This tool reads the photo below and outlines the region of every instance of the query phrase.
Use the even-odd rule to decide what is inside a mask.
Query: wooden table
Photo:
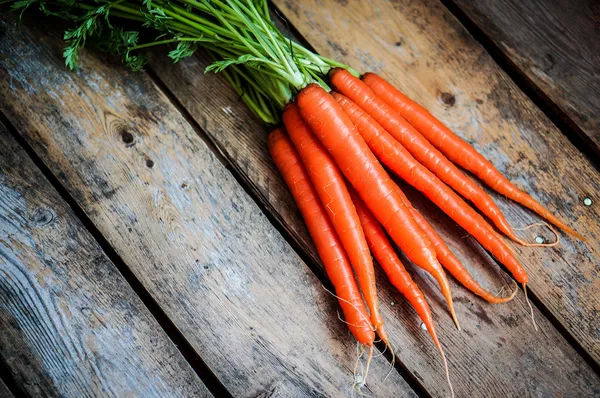
[[[35,22],[35,13],[18,29],[13,15],[0,18],[0,396],[271,396],[351,396],[357,346],[337,314],[337,305],[301,219],[266,152],[266,128],[255,119],[219,76],[202,74],[207,61],[201,53],[173,66],[162,49],[156,51],[146,72],[134,73],[124,70],[115,59],[85,50],[78,72],[68,72],[62,63],[62,26],[53,21]],[[589,238],[586,243],[563,236],[559,245],[551,249],[513,247],[528,272],[535,317],[540,330],[534,331],[522,293],[508,305],[488,305],[451,280],[462,331],[455,330],[434,281],[413,267],[409,268],[431,301],[457,397],[563,397],[600,396],[600,177],[595,156],[599,155],[600,62],[597,3],[556,0],[547,2],[435,0],[364,1],[274,0],[274,5],[316,50],[362,70],[379,72],[434,113],[491,160],[504,174]],[[388,353],[375,359],[363,394],[375,396],[449,396],[438,354],[413,310],[383,277],[379,277],[381,308],[396,355],[395,369]],[[408,193],[479,281],[496,291],[510,279],[476,243],[423,198],[408,188]],[[538,219],[523,208],[493,195],[513,226],[524,226]],[[532,240],[541,230],[522,235]]]

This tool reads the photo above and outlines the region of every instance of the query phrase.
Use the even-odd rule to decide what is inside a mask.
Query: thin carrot
[[[527,244],[515,235],[498,207],[484,190],[466,176],[411,125],[373,92],[366,84],[343,69],[338,68],[331,72],[331,82],[339,92],[347,97],[364,110],[408,150],[415,158],[443,181],[473,203],[504,233],[512,239],[522,244]]]
[[[581,235],[565,224],[526,193],[520,190],[505,177],[484,157],[470,145],[455,134],[447,127],[424,108],[406,96],[382,78],[372,73],[367,73],[362,78],[365,84],[370,87],[373,92],[413,126],[433,145],[453,162],[458,165],[473,173],[489,186],[498,192],[532,210],[553,224],[579,239],[583,239]]]
[[[339,103],[369,147],[380,160],[407,182],[422,192],[448,215],[477,239],[484,243],[488,243],[487,249],[491,251],[504,244],[499,237],[496,237],[496,245],[488,245],[494,239],[488,239],[489,235],[495,236],[492,227],[451,189],[420,163],[397,141],[371,117],[345,96],[334,92],[333,96]],[[470,290],[491,302],[504,302],[513,298],[514,294],[507,298],[499,298],[486,291],[475,281],[434,230],[412,206],[402,191],[398,189],[398,193],[407,207],[411,209],[412,214],[435,247],[437,257],[441,264],[458,280]]]
[[[436,254],[443,267],[447,270],[461,283],[468,289],[477,295],[489,302],[495,304],[505,303],[513,299],[518,291],[518,285],[509,296],[503,297],[499,297],[486,290],[474,280],[470,273],[466,270],[460,261],[448,247],[441,237],[429,223],[425,219],[418,210],[414,208],[405,195],[402,195],[406,202],[407,206],[410,206],[412,215],[422,228],[434,245],[436,250]]]
[[[381,266],[391,282],[406,298],[411,304],[427,328],[436,346],[441,354],[448,383],[453,395],[453,391],[449,376],[449,371],[446,358],[442,347],[437,336],[430,308],[423,294],[411,277],[398,257],[383,230],[377,220],[352,188],[350,193],[366,236],[369,247],[375,258]]]
[[[446,276],[436,257],[432,243],[427,239],[395,190],[395,185],[359,134],[350,120],[332,96],[319,86],[312,84],[303,89],[297,96],[297,102],[301,115],[330,154],[346,177],[372,212],[409,259],[432,274],[437,280],[446,299],[453,318],[458,327],[449,286]]]
[[[379,309],[374,269],[371,255],[356,211],[347,189],[343,176],[331,156],[324,148],[301,117],[296,105],[292,103],[283,110],[283,121],[290,138],[294,144],[307,171],[315,189],[327,213],[356,272],[359,284],[370,312],[372,322],[384,342],[388,345],[388,339],[383,327],[383,321]]]
[[[307,226],[329,278],[334,287],[347,324],[351,332],[360,343],[369,346],[373,345],[375,335],[348,259],[340,241],[321,203],[297,152],[288,136],[280,127],[269,134],[268,141],[269,151],[274,161],[290,190]]]

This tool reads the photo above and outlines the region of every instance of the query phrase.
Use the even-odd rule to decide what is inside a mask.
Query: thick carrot
[[[294,144],[306,169],[318,195],[356,272],[359,284],[370,312],[372,322],[384,342],[388,343],[388,339],[383,327],[383,322],[379,309],[374,269],[371,255],[356,210],[348,192],[343,176],[334,161],[304,121],[301,116],[296,105],[292,103],[283,110],[283,121],[290,138]]]
[[[340,241],[313,186],[297,152],[288,136],[279,128],[269,134],[268,143],[270,153],[291,192],[294,199],[302,215],[322,261],[328,276],[333,285],[346,321],[351,332],[360,343],[372,346],[375,339],[375,335],[348,259]]]
[[[355,103],[372,117],[410,152],[415,158],[443,181],[473,203],[504,233],[512,239],[523,244],[527,244],[516,236],[498,207],[484,190],[466,176],[411,125],[373,92],[366,84],[343,69],[336,68],[331,72],[331,81],[337,90]]]
[[[334,92],[333,96],[341,106],[367,144],[378,158],[400,177],[423,193],[434,203],[468,232],[484,245],[491,253],[502,253],[501,247],[505,246],[504,242],[494,232],[490,225],[448,186],[441,181],[424,166],[414,159],[412,155],[371,117],[345,96]],[[413,216],[426,233],[435,248],[437,257],[441,264],[458,280],[470,290],[491,302],[504,302],[510,300],[513,296],[506,298],[499,298],[486,291],[479,285],[475,281],[445,244],[441,238],[412,206],[402,191],[398,190],[399,195],[411,210]]]
[[[484,157],[480,154],[470,145],[455,134],[447,127],[424,108],[406,96],[382,78],[372,73],[367,73],[362,78],[366,85],[370,87],[373,92],[413,126],[433,145],[453,162],[458,165],[473,173],[489,186],[498,192],[532,210],[550,222],[568,233],[581,239],[583,237],[546,209],[528,194],[520,190],[507,179]]]
[[[301,115],[333,158],[350,183],[386,230],[410,260],[432,274],[437,280],[446,299],[453,318],[458,327],[449,286],[445,273],[437,260],[432,243],[428,240],[396,192],[395,185],[371,151],[341,107],[330,94],[316,84],[310,84],[297,95],[297,102]]]
[[[411,277],[398,257],[387,237],[377,220],[352,188],[350,193],[354,202],[359,218],[362,224],[369,247],[375,258],[383,269],[391,283],[402,293],[411,304],[427,328],[432,338],[442,357],[446,374],[451,390],[452,386],[449,379],[449,373],[446,358],[442,347],[437,336],[430,308],[423,294]]]

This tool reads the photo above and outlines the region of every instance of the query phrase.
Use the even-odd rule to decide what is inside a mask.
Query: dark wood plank
[[[600,2],[593,0],[574,1],[568,0],[532,0],[528,1],[508,0],[497,1],[491,0],[453,0],[462,10],[509,58],[523,73],[573,120],[587,138],[586,142],[600,155],[600,75]]]
[[[586,236],[587,243],[564,237],[559,246],[553,249],[514,247],[530,276],[530,287],[559,321],[596,361],[600,363],[600,337],[597,326],[600,322],[600,210],[598,194],[600,190],[600,174],[515,85],[446,9],[436,0],[413,2],[409,0],[368,2],[305,1],[299,2],[276,0],[277,4],[317,50],[328,56],[342,60],[363,71],[371,70],[380,73],[431,111],[488,158],[510,179]],[[495,194],[498,203],[513,226],[522,227],[538,219],[518,206]],[[584,205],[585,198],[591,199],[592,205]]]
[[[600,381],[549,323],[536,310],[536,318],[543,325],[540,333],[534,334],[522,296],[509,305],[499,306],[486,305],[459,287],[454,286],[458,309],[464,333],[454,331],[436,289],[429,279],[418,272],[425,290],[433,299],[436,314],[441,323],[441,332],[449,357],[458,395],[516,395],[520,392],[537,388],[556,395],[567,394],[573,388],[592,388],[588,393],[598,391]],[[287,191],[270,161],[266,149],[266,135],[268,131],[256,121],[219,77],[202,74],[207,61],[200,56],[175,65],[158,50],[154,55],[152,69],[173,92],[264,205],[315,261],[317,257]],[[420,330],[414,314],[381,277],[380,282],[384,316],[394,343],[398,345],[400,361],[420,380],[432,395],[442,395],[446,392],[435,349]],[[437,229],[441,231],[453,249],[476,276],[478,280],[496,282],[492,287],[498,289],[504,280],[489,257],[483,253],[471,239],[463,240],[464,232],[457,230],[452,222],[438,212],[427,202],[413,193],[419,207],[426,210]],[[346,33],[346,27],[358,22],[350,20],[348,16],[351,12],[358,18],[362,13],[351,7],[347,12],[340,6],[308,3],[304,5],[295,4],[299,8],[298,13],[313,21],[323,22],[315,28],[320,32],[315,44],[319,45],[321,37],[330,36],[333,44]],[[512,211],[511,220],[520,226],[530,219],[527,213],[517,209]],[[579,381],[574,381],[571,375],[565,377],[556,369],[571,369],[574,365],[578,370]],[[560,255],[552,251],[544,254],[543,262],[555,261]],[[592,339],[595,324],[573,319],[586,327]],[[300,19],[289,18],[295,23],[300,21],[301,33],[314,28],[308,26]],[[592,177],[597,174],[578,157],[574,157],[584,165],[583,170]],[[562,250],[581,249],[581,245],[568,241]],[[525,261],[530,254],[536,255],[546,251],[538,249],[521,253]],[[344,21],[343,27],[322,23],[335,19]],[[338,53],[330,49],[329,54],[340,57],[345,51],[341,46]],[[592,255],[588,255],[586,267],[593,269]],[[566,278],[557,271],[555,280]],[[573,286],[565,283],[564,289],[568,292]],[[568,257],[563,262],[563,268],[572,259]],[[414,36],[424,35],[423,31],[415,31]],[[515,206],[503,203],[504,210]],[[595,219],[592,213],[587,220]],[[350,43],[344,48],[354,48]],[[377,54],[369,57],[375,61]],[[584,387],[589,380],[592,384]]]
[[[14,396],[3,381],[4,380],[0,379],[0,398],[14,398]]]
[[[25,153],[0,123],[0,331],[0,355],[23,390],[32,396],[120,396],[129,395],[162,397],[173,396],[212,396],[93,238]]]
[[[13,22],[0,22],[5,31],[0,47],[0,91],[7,94],[0,101],[0,107],[73,196],[141,282],[223,384],[235,396],[328,396],[351,395],[357,346],[337,317],[335,300],[269,222],[256,205],[165,96],[145,74],[128,72],[89,53],[82,57],[82,66],[77,73],[68,72],[63,65],[61,31],[44,26],[16,29]],[[364,391],[366,395],[411,397],[415,395],[397,372],[383,381],[390,364],[380,357],[373,364],[370,382]]]

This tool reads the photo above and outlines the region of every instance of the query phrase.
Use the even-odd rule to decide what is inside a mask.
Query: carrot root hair
[[[445,372],[446,379],[449,386],[452,398],[454,398],[454,392],[452,384],[450,380],[449,369],[447,361],[445,354],[434,327],[433,323],[424,323],[429,332],[432,338],[435,345],[440,353],[442,359]]]
[[[523,283],[523,287],[525,298],[530,310],[532,322],[535,330],[538,331],[538,328],[535,320],[533,308],[528,298],[526,286],[526,283]]]
[[[440,345],[439,349],[442,357],[442,358],[447,382],[450,389],[451,397],[454,398],[455,396],[452,384],[450,378],[449,369],[446,357]]]
[[[362,364],[361,359],[365,351],[365,347],[364,345],[358,356],[354,369],[354,379],[352,387],[352,390],[356,392],[360,395],[363,396],[361,389],[365,386],[370,367],[373,357],[374,350],[374,346],[372,343],[369,347],[369,353],[367,359],[366,365],[363,372]],[[358,366],[359,362],[361,365],[361,374],[358,373]]]
[[[537,222],[529,225],[523,228],[512,228],[518,230],[525,231],[530,229],[536,226],[544,226],[550,230],[555,237],[554,241],[550,243],[528,243],[520,239],[516,241],[522,245],[528,247],[553,247],[559,244],[560,240],[560,236],[556,230],[549,224],[545,222]]]
[[[505,303],[512,300],[515,297],[519,290],[519,285],[515,281],[515,287],[510,295],[505,297],[499,297],[502,293],[505,287],[504,285],[496,297],[498,297],[498,300],[490,303],[495,304],[500,304]]]
[[[339,300],[346,303],[351,306],[358,311],[362,316],[362,314],[356,306],[349,301],[342,298],[336,295],[336,294],[332,292],[323,285],[321,285],[326,292],[327,292]],[[349,325],[354,326],[352,324],[345,321],[340,318],[341,321]],[[370,319],[366,317],[364,317],[367,322],[371,323]],[[338,319],[339,317],[339,311],[338,313]]]

